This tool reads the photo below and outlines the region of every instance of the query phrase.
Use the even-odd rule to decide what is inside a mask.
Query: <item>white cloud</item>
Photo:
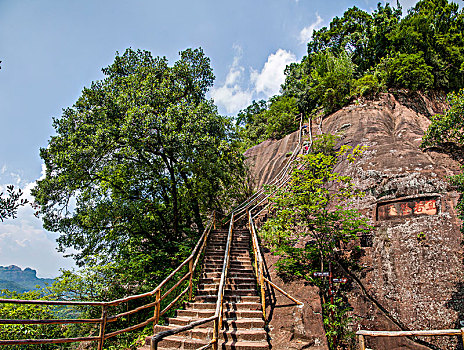
[[[302,29],[300,32],[299,38],[301,43],[305,43],[309,42],[312,36],[314,30],[317,30],[321,28],[321,24],[323,23],[323,20],[321,16],[317,13],[316,14],[316,20],[308,26]]]
[[[297,61],[293,53],[279,48],[275,53],[270,54],[264,66],[260,72],[250,67],[250,72],[248,76],[244,67],[240,65],[242,51],[239,46],[234,46],[236,53],[232,64],[226,77],[224,85],[211,89],[211,95],[217,105],[225,110],[229,114],[234,114],[251,104],[253,99],[266,99],[278,93],[281,85],[285,80],[284,71],[287,64]]]
[[[286,66],[291,63],[296,62],[296,58],[294,54],[288,51],[279,48],[276,53],[270,55],[268,59],[260,73],[256,71],[252,71],[251,76],[251,80],[254,84],[256,93],[264,93],[268,97],[277,94],[280,90],[280,86],[284,83],[285,79],[284,71]]]
[[[29,204],[19,208],[16,219],[8,219],[0,223],[0,265],[16,265],[23,268],[28,267],[36,269],[39,277],[58,277],[60,268],[68,269],[75,266],[71,258],[64,258],[62,254],[57,251],[56,235],[43,229],[41,220],[34,215],[34,210]],[[35,181],[27,183],[24,182],[19,175],[12,173],[11,176],[15,177],[21,187],[24,194],[21,198],[27,199],[31,203],[34,199],[30,192],[36,183]],[[0,184],[0,188],[6,188],[7,184]],[[42,166],[42,177],[44,174],[44,166]],[[15,186],[15,189],[20,188]]]
[[[211,95],[215,102],[217,104],[225,109],[228,113],[232,114],[237,112],[251,103],[252,99],[252,92],[248,90],[243,89],[241,85],[244,80],[243,75],[244,77],[245,68],[240,65],[240,61],[242,53],[242,49],[236,44],[234,48],[236,52],[233,62],[226,77],[224,85],[220,87],[211,89]]]

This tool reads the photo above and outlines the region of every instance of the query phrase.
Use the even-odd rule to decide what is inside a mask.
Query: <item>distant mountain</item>
[[[54,281],[54,279],[42,278],[38,278],[36,270],[29,268],[25,268],[23,271],[20,267],[13,265],[8,266],[0,266],[0,290],[5,289],[12,291],[23,292],[34,289],[38,286],[43,287],[47,284],[51,285]]]

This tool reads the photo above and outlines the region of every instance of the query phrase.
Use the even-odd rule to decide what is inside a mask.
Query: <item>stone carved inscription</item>
[[[386,220],[399,218],[403,217],[407,217],[423,215],[436,215],[438,211],[437,206],[437,202],[438,198],[434,197],[432,198],[414,198],[395,201],[393,202],[378,204],[377,209],[377,220]]]

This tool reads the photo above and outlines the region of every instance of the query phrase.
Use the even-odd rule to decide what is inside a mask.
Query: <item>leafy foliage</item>
[[[462,167],[464,168],[462,153],[464,145],[464,89],[456,93],[453,92],[449,94],[447,100],[449,108],[444,115],[437,114],[430,119],[432,121],[423,137],[421,147],[424,148],[432,147],[441,152],[449,154],[460,161]],[[464,194],[464,173],[449,177],[450,182],[461,194]],[[461,196],[457,206],[461,219],[464,219],[464,202]],[[460,229],[464,232],[464,226]]]
[[[382,85],[379,81],[376,75],[368,74],[354,81],[352,85],[351,95],[356,97],[373,96],[377,94],[382,89]]]
[[[331,262],[339,258],[335,252],[336,248],[342,243],[347,243],[357,239],[358,234],[368,231],[367,219],[363,217],[357,210],[349,208],[349,201],[363,195],[354,186],[349,177],[334,172],[339,157],[347,157],[352,163],[363,151],[358,146],[350,151],[349,147],[345,146],[334,154],[325,154],[324,152],[310,153],[301,157],[298,165],[292,172],[290,181],[287,189],[277,189],[276,193],[271,199],[274,214],[264,225],[261,233],[264,239],[282,259],[279,263],[281,273],[288,273],[311,280],[312,272],[321,271]]]
[[[239,135],[243,141],[242,149],[246,149],[267,139],[278,139],[298,129],[299,121],[294,117],[299,113],[296,104],[296,99],[292,97],[282,96],[275,96],[269,99],[269,104],[262,100],[258,102],[254,102],[249,106],[238,114],[237,121],[239,128]]]
[[[464,89],[463,89],[456,93],[453,92],[448,95],[447,101],[449,108],[445,114],[443,115],[438,114],[431,117],[431,123],[422,140],[422,147],[439,146],[446,148],[453,145],[464,146],[464,131]]]
[[[315,143],[317,151],[301,156],[299,163],[292,172],[288,187],[280,189],[269,189],[277,192],[271,199],[273,216],[265,222],[260,232],[264,242],[272,248],[273,253],[279,255],[278,271],[287,278],[302,278],[317,284],[321,289],[323,301],[328,300],[329,288],[326,282],[313,278],[313,272],[326,271],[333,262],[338,264],[350,259],[351,253],[357,250],[355,243],[359,234],[366,233],[370,230],[367,220],[357,210],[350,207],[350,202],[363,195],[355,189],[350,177],[341,175],[334,171],[341,158],[346,158],[348,162],[354,162],[362,153],[362,148],[358,146],[353,149],[345,145],[337,152],[330,146],[334,144],[335,137],[325,137]],[[337,304],[326,304],[324,309],[327,335],[339,339],[331,343],[331,349],[336,349],[347,335],[346,305],[341,301]],[[340,315],[334,318],[331,308],[335,308],[335,314]],[[340,249],[345,248],[342,255]]]
[[[7,190],[6,197],[3,196],[3,191],[0,195],[0,221],[4,222],[3,221],[8,218],[15,218],[17,213],[18,208],[27,204],[29,200],[25,199],[20,199],[23,193],[19,188],[16,192],[13,185],[8,185]]]
[[[421,89],[428,89],[432,87],[434,79],[432,72],[432,67],[428,66],[425,62],[422,51],[415,54],[407,54],[397,53],[396,56],[383,58],[381,62],[377,67],[378,72],[384,86],[387,86],[399,88],[406,88],[413,91]]]
[[[204,97],[214,78],[209,61],[201,49],[188,49],[180,53],[180,59],[171,67],[163,57],[153,58],[149,52],[128,49],[123,55],[117,55],[113,64],[103,70],[106,79],[92,83],[91,88],[85,88],[73,107],[65,109],[62,116],[53,122],[57,134],[50,139],[48,147],[41,149],[41,156],[46,166],[46,176],[33,190],[46,229],[61,233],[58,242],[61,250],[74,247],[73,257],[80,266],[111,265],[122,285],[137,286],[129,292],[142,292],[154,286],[186,257],[203,228],[203,222],[212,209],[219,209],[230,204],[241,191],[240,183],[244,174],[243,157],[238,151],[230,120],[217,114],[215,105]],[[111,297],[116,297],[130,290],[115,290]]]
[[[354,319],[350,314],[351,308],[344,299],[345,298],[339,296],[339,297],[334,298],[334,304],[327,302],[322,305],[323,313],[323,321],[326,332],[327,339],[330,349],[336,349],[345,348],[350,349],[350,340],[356,335],[350,327],[350,324]]]
[[[282,96],[274,97],[267,103],[272,106],[274,100],[285,97],[292,98],[297,109],[295,114],[302,113],[307,116],[331,113],[348,104],[353,98],[364,97],[372,97],[385,89],[433,90],[453,91],[464,87],[464,40],[462,34],[464,23],[464,10],[457,5],[446,0],[420,0],[402,19],[402,9],[398,2],[396,8],[389,5],[378,4],[375,11],[368,13],[356,7],[349,8],[341,17],[334,17],[329,26],[313,32],[312,39],[308,44],[307,55],[298,63],[293,63],[285,68],[286,80],[282,87]],[[240,113],[238,118],[244,145],[250,147],[269,138],[274,138],[284,135],[266,115],[266,101],[261,101],[252,105]],[[278,132],[269,132],[269,126]],[[294,129],[283,128],[286,132]],[[285,118],[285,112],[280,118]]]

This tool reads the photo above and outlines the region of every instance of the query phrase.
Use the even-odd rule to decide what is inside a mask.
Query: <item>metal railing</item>
[[[192,301],[193,289],[193,278],[200,258],[206,247],[207,241],[212,228],[215,224],[215,212],[213,216],[189,257],[182,263],[152,291],[106,302],[71,301],[0,299],[0,303],[63,306],[101,306],[101,318],[87,319],[54,319],[36,320],[0,319],[0,325],[35,325],[80,324],[99,324],[99,335],[95,336],[70,338],[38,339],[0,340],[0,345],[18,345],[51,344],[78,342],[98,342],[98,349],[102,350],[105,340],[123,333],[135,330],[152,323],[154,329],[161,317],[175,305],[182,297],[188,293],[188,299]],[[234,222],[247,214],[252,236],[253,249],[255,260],[255,272],[260,290],[263,313],[263,318],[266,320],[264,286],[265,282],[285,295],[296,303],[302,305],[300,301],[290,296],[264,276],[264,262],[251,212],[266,201],[270,195],[263,187],[247,200],[235,208],[230,215],[228,234],[220,283],[217,296],[215,315],[180,327],[159,333],[151,338],[151,349],[156,349],[158,342],[167,336],[180,333],[194,328],[209,322],[214,322],[213,331],[213,338],[210,343],[197,350],[204,350],[210,348],[218,350],[218,338],[219,332],[222,328],[222,321],[224,289],[228,271]],[[267,185],[279,188],[287,183],[292,166],[301,150],[302,140],[302,118],[301,118],[297,145],[285,165],[279,172]],[[108,324],[149,308],[154,308],[153,316],[137,324],[106,334]],[[112,316],[108,316],[108,308],[139,299],[154,296],[155,300],[130,310]],[[188,286],[178,294],[165,308],[161,309],[161,302],[188,279]],[[162,288],[173,282],[173,277],[188,265],[188,271],[162,295]]]
[[[233,234],[234,217],[234,213],[232,213],[230,221],[226,245],[224,254],[224,258],[220,282],[218,290],[215,313],[214,316],[201,320],[192,322],[190,324],[156,334],[151,339],[151,350],[157,350],[158,343],[164,339],[165,337],[187,331],[199,326],[210,322],[214,322],[213,327],[213,338],[210,343],[198,349],[199,350],[204,350],[209,348],[213,348],[213,350],[218,350],[219,332],[222,328],[223,317],[223,300],[225,287],[230,261],[230,253]]]
[[[277,290],[289,299],[298,305],[303,306],[304,303],[293,297],[275,284],[271,280],[265,276],[264,259],[261,251],[259,242],[254,222],[252,217],[251,212],[248,212],[248,221],[252,238],[252,242],[254,258],[255,272],[259,289],[261,300],[263,316],[264,320],[266,320],[266,304],[265,287],[265,283],[267,283],[272,287]]]
[[[365,338],[366,336],[377,337],[399,337],[422,336],[462,336],[463,345],[464,347],[464,328],[459,329],[454,329],[432,330],[422,330],[400,331],[375,331],[361,330],[356,333],[358,340],[359,350],[367,350],[366,345]]]
[[[58,306],[63,307],[68,306],[101,306],[101,318],[88,319],[0,319],[0,325],[53,325],[76,324],[99,324],[99,332],[98,336],[94,336],[70,338],[36,339],[0,340],[0,345],[19,345],[54,344],[77,342],[98,342],[98,349],[102,350],[104,341],[110,338],[126,332],[132,331],[145,326],[153,322],[153,328],[159,321],[160,317],[172,308],[182,297],[188,293],[188,299],[191,300],[193,292],[193,277],[200,258],[206,246],[207,241],[213,225],[215,225],[213,216],[189,257],[185,260],[160,283],[154,290],[142,294],[129,296],[116,300],[104,302],[82,301],[27,300],[9,299],[0,299],[0,303]],[[149,308],[153,308],[154,312],[153,316],[137,324],[110,333],[106,333],[108,324],[129,316]],[[155,300],[130,310],[111,316],[107,315],[109,307],[113,307],[131,301],[154,296]],[[188,279],[188,286],[180,292],[167,306],[161,309],[161,302]],[[188,265],[188,271],[177,282],[173,281],[174,276],[182,270],[182,269]],[[169,288],[166,292],[162,293],[162,288],[166,286]],[[174,283],[170,288],[169,283]]]

